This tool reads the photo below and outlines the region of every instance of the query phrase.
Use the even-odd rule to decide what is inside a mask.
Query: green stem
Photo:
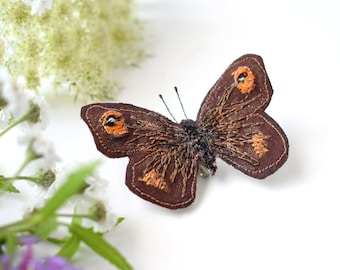
[[[20,167],[19,168],[15,175],[17,175],[21,174],[24,169],[28,164],[34,160],[38,159],[42,157],[43,156],[36,153],[32,150],[31,146],[30,144],[26,152],[26,156],[24,161]]]
[[[14,127],[19,124],[29,119],[31,114],[32,113],[30,109],[23,115],[23,116],[16,120],[12,122],[5,128],[0,132],[0,137],[7,133],[9,131]]]
[[[19,168],[16,173],[16,175],[19,175],[24,169],[33,159],[26,158],[25,160]]]
[[[23,220],[8,224],[4,226],[0,227],[0,242],[5,238],[8,233],[9,232],[13,233],[29,231],[30,230],[38,224],[44,219],[43,215],[41,215],[38,213],[28,218]]]
[[[79,218],[85,218],[93,220],[94,219],[94,215],[88,214],[59,214],[56,216],[60,217],[64,217]]]
[[[0,244],[9,233],[13,233],[29,231],[40,223],[54,215],[57,209],[61,207],[65,202],[68,199],[73,195],[78,193],[85,185],[85,180],[93,171],[98,164],[98,162],[92,162],[86,166],[82,167],[70,175],[67,180],[46,203],[43,208],[42,208],[36,212],[30,217],[26,219],[19,221],[0,227]]]
[[[57,191],[54,195],[45,205],[40,211],[41,214],[47,217],[51,214],[55,213],[58,208],[63,205],[65,201],[73,195],[78,193],[85,185],[85,180],[93,171],[98,164],[98,162],[92,162],[86,166],[79,169],[70,175],[67,180]]]
[[[20,120],[20,119],[16,121],[15,121],[10,124],[0,132],[0,137],[4,135],[5,134],[19,123],[18,121]]]
[[[13,177],[1,178],[0,181],[8,181],[21,180],[25,180],[30,181],[36,183],[38,182],[36,177],[22,176],[17,176]]]

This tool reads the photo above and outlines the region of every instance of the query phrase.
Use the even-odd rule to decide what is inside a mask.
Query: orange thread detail
[[[251,92],[255,87],[255,77],[251,70],[246,66],[241,66],[234,72],[232,74],[237,87],[240,91],[243,94],[247,94]]]
[[[105,112],[99,120],[99,121],[103,126],[105,130],[108,134],[112,135],[115,137],[122,137],[126,135],[128,133],[128,129],[125,124],[125,121],[123,117],[122,113],[119,112],[114,110],[110,110],[106,112]]]
[[[168,186],[164,179],[154,170],[156,169],[153,169],[147,173],[142,177],[144,178],[138,178],[139,181],[143,182],[147,185],[149,185],[160,190],[164,191],[168,191]]]
[[[269,150],[267,147],[267,145],[266,140],[269,139],[269,136],[265,136],[264,134],[260,132],[261,133],[254,134],[250,140],[252,142],[252,146],[255,153],[259,158],[262,158]]]

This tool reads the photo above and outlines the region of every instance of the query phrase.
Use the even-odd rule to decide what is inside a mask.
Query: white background
[[[162,93],[176,118],[184,118],[172,87],[178,86],[188,117],[194,119],[202,101],[208,90],[232,61],[246,53],[254,53],[262,56],[274,90],[272,101],[266,111],[280,124],[289,138],[290,150],[288,161],[278,172],[262,181],[252,179],[218,159],[218,173],[207,179],[198,179],[196,202],[186,209],[175,211],[167,210],[143,200],[131,193],[125,185],[125,170],[128,159],[107,159],[97,152],[91,134],[79,115],[81,104],[74,104],[72,99],[60,97],[51,103],[50,124],[45,135],[53,141],[64,164],[82,163],[101,158],[100,176],[110,181],[110,201],[115,212],[126,219],[120,226],[107,235],[107,239],[120,250],[137,270],[204,269],[262,270],[283,269],[340,269],[340,234],[339,119],[340,27],[339,4],[336,0],[315,1],[297,0],[276,1],[262,0],[225,1],[171,0],[137,0],[140,17],[147,23],[146,39],[150,57],[134,68],[121,72],[120,81],[125,87],[116,100],[144,107],[169,116],[157,94]],[[88,269],[112,269],[108,263],[95,256],[77,257],[77,263]],[[16,201],[7,200],[0,200],[1,213],[1,223],[20,217],[20,210],[13,211]],[[7,154],[5,159],[1,149],[1,165],[6,160],[15,160],[16,154],[10,143],[1,146]]]

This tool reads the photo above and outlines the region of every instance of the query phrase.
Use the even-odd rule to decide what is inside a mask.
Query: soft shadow
[[[209,188],[209,182],[214,179],[211,178],[214,178],[210,176],[205,178],[198,177],[197,181],[196,190],[196,196],[194,202],[190,205],[184,208],[176,209],[169,209],[153,204],[150,203],[150,207],[152,211],[157,212],[161,214],[172,215],[181,216],[191,214],[199,210],[201,204],[203,204],[206,198],[205,193],[208,192]]]

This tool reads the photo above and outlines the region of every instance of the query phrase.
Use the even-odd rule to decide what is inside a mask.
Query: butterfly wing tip
[[[88,105],[82,106],[80,111],[80,115],[83,120],[85,120],[86,112],[87,114],[88,109],[91,105],[90,104]]]

